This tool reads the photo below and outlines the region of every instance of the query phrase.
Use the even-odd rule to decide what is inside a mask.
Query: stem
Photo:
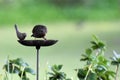
[[[7,66],[8,72],[8,80],[10,79],[10,73],[9,75],[10,71],[10,70],[9,66],[10,68],[9,61],[9,57],[8,55],[7,60],[8,68]]]
[[[9,80],[7,72],[5,70],[5,79],[8,80]]]
[[[94,64],[94,62],[98,56],[100,52],[102,53],[102,49],[101,51],[98,50],[97,49],[95,60],[94,58],[93,62],[89,65],[87,73],[84,79],[85,80],[87,80],[87,78],[90,72],[92,67]]]
[[[13,80],[13,75],[14,69],[15,67],[13,63],[12,66],[12,71],[11,76],[11,80]]]
[[[84,79],[85,80],[87,80],[87,78],[91,70],[92,64],[90,64],[90,67],[89,65],[87,73]]]
[[[21,80],[22,80],[24,72],[25,67],[24,67],[21,74]]]
[[[45,80],[47,80],[47,70],[45,70],[45,74],[46,74]]]
[[[76,80],[79,80],[77,75],[76,75],[75,76]],[[77,74],[79,70],[78,68],[76,71],[76,74]]]
[[[116,68],[116,75],[115,80],[117,80],[118,75],[119,65],[119,63]]]

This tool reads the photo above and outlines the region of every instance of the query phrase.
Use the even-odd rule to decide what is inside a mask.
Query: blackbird
[[[42,25],[35,25],[32,31],[33,35],[32,33],[31,37],[40,38],[44,38],[42,39],[46,40],[45,36],[47,32],[47,30],[46,26]]]
[[[26,33],[21,33],[18,29],[16,23],[15,26],[14,25],[16,32],[17,36],[19,40],[24,40],[26,37],[27,36]]]

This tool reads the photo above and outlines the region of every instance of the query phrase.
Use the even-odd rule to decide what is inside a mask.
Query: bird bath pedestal
[[[19,43],[25,46],[35,47],[37,52],[36,57],[36,80],[39,80],[39,52],[41,47],[45,47],[54,45],[57,41],[58,40],[18,40]]]

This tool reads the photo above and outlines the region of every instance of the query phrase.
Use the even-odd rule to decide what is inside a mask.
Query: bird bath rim
[[[43,47],[47,46],[51,46],[55,44],[55,43],[59,41],[57,40],[18,40],[19,43],[25,46],[45,46]]]

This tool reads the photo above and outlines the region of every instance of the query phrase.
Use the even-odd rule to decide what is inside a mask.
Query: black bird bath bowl
[[[19,43],[25,46],[35,47],[37,51],[37,54],[36,58],[37,56],[36,65],[36,80],[39,80],[39,51],[41,47],[45,47],[54,45],[57,41],[58,43],[58,40],[18,40]]]
[[[54,45],[58,40],[18,40],[19,43],[25,46],[37,47],[35,48],[38,49],[41,47],[45,47]]]

